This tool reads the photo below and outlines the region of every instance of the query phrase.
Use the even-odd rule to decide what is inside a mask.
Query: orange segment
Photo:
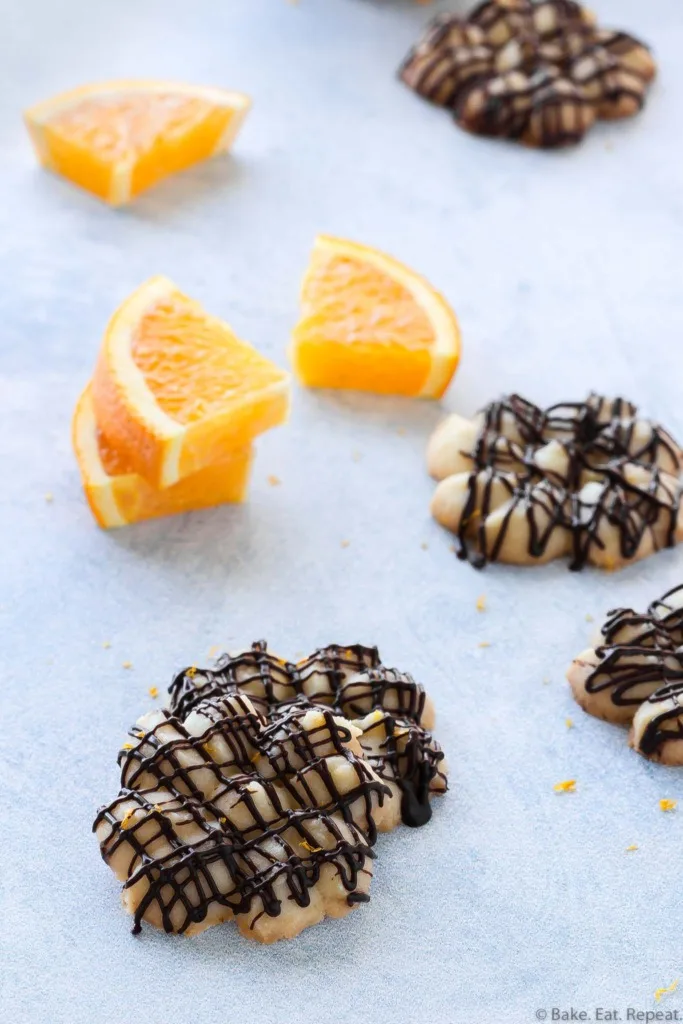
[[[236,336],[225,323],[207,314],[199,303],[182,294],[170,280],[157,276],[146,283],[118,308],[108,326],[92,381],[92,396],[97,422],[104,426],[108,439],[125,457],[132,468],[156,487],[169,487],[185,477],[229,457],[232,449],[248,447],[256,435],[287,420],[289,405],[289,375]]]
[[[203,470],[164,490],[155,490],[142,478],[133,472],[125,458],[113,448],[97,427],[89,387],[79,399],[74,415],[72,429],[73,444],[80,469],[85,494],[96,521],[104,528],[116,527],[144,520],[227,503],[243,502],[246,498],[252,455],[250,449],[236,450],[230,458],[221,463]]]
[[[460,358],[460,333],[456,318],[444,299],[426,280],[392,258],[374,249],[341,239],[320,236],[316,240],[309,267],[303,282],[301,300],[302,316],[293,333],[290,355],[296,374],[304,385],[315,387],[347,388],[381,393],[440,398],[450,381]]]
[[[249,98],[241,94],[220,89],[156,81],[116,81],[83,87],[61,94],[35,106],[25,113],[25,119],[39,159],[42,164],[113,205],[121,205],[164,178],[228,149],[232,143],[250,106]]]

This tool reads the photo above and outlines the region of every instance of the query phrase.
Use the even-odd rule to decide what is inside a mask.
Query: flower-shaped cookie
[[[468,558],[477,569],[495,560],[518,564],[539,563],[569,555],[573,570],[590,563],[613,570],[683,539],[680,472],[683,453],[668,432],[637,414],[637,407],[619,398],[612,400],[591,394],[585,402],[559,404],[543,410],[515,394],[491,403],[472,421],[453,414],[438,427],[429,442],[427,457],[429,472],[439,481],[431,505],[433,517],[459,536],[459,557]]]
[[[610,612],[595,646],[587,649],[574,660],[567,674],[576,700],[587,713],[618,724],[631,724],[629,743],[638,752],[650,759],[671,765],[683,765],[683,586],[678,586],[650,605],[644,615],[629,609],[620,609]]]
[[[430,819],[430,794],[444,792],[447,786],[444,755],[427,730],[434,712],[423,690],[410,676],[383,667],[375,648],[331,646],[294,665],[274,656],[261,641],[244,653],[223,656],[213,670],[186,669],[171,684],[169,707],[143,716],[132,728],[120,754],[121,790],[114,801],[99,811],[94,826],[104,859],[124,884],[123,904],[134,917],[137,932],[144,920],[167,931],[195,933],[234,916],[242,933],[265,943],[292,936],[327,916],[340,917],[367,900],[376,831],[388,831],[402,821],[417,826]]]
[[[399,73],[404,82],[430,101],[451,109],[459,126],[476,134],[513,138],[531,146],[553,148],[578,142],[596,120],[628,117],[642,109],[648,84],[657,70],[648,47],[626,33],[598,28],[593,15],[573,0],[484,0],[465,19],[451,13],[438,16],[403,62]]]

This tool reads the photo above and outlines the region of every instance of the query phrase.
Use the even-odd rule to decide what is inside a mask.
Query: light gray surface
[[[653,1007],[653,991],[683,973],[680,946],[681,814],[661,814],[660,797],[683,798],[683,773],[651,766],[626,749],[624,734],[574,710],[562,674],[590,630],[584,617],[623,603],[643,604],[681,579],[682,553],[665,553],[619,575],[571,574],[561,565],[527,572],[495,567],[479,575],[448,553],[450,539],[430,521],[422,448],[442,410],[433,404],[296,392],[291,424],[261,440],[250,504],[107,534],[96,530],[82,498],[69,440],[70,409],[91,370],[102,328],[117,302],[149,275],[163,271],[280,362],[295,314],[298,284],[314,233],[325,230],[379,245],[425,273],[452,301],[461,319],[466,355],[445,406],[468,412],[508,388],[542,402],[583,397],[588,388],[624,392],[682,436],[683,306],[681,302],[683,38],[680,0],[600,0],[603,21],[637,30],[655,46],[662,73],[643,118],[597,129],[575,153],[543,154],[469,138],[395,82],[392,71],[429,12],[409,3],[307,0],[294,7],[281,0],[5,1],[0,54],[0,238],[2,535],[0,841],[2,1022],[39,1024],[291,1024],[336,1021],[527,1022],[538,1008]],[[332,641],[376,642],[387,661],[414,672],[429,688],[439,711],[437,734],[450,758],[453,786],[428,827],[380,838],[372,902],[341,922],[327,922],[290,943],[261,948],[225,925],[190,942],[147,932],[134,940],[90,830],[94,810],[116,790],[115,754],[124,728],[151,703],[146,690],[217,644],[233,647],[263,636],[287,656]],[[134,75],[174,77],[244,89],[256,102],[232,158],[200,167],[117,213],[36,169],[18,114],[28,103],[89,79]],[[565,777],[578,778],[577,794],[557,797],[551,786]],[[660,1006],[683,1007],[680,994]],[[474,610],[482,592],[489,610]]]

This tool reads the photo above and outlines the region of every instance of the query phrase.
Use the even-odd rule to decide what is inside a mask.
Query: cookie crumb
[[[122,661],[122,667],[127,670],[129,670],[133,668],[132,662],[128,661],[124,661],[123,663]]]
[[[456,553],[457,549],[455,544],[451,543],[450,545],[449,543],[449,550],[454,553]]]
[[[154,686],[153,686],[149,688],[148,693],[150,697],[154,698],[158,697],[158,688]]]
[[[679,980],[675,979],[669,986],[661,988],[656,989],[654,994],[654,998],[656,1002],[660,1001],[663,995],[673,994],[677,989],[679,984]]]
[[[399,427],[397,428],[396,429],[396,434],[400,436],[405,436],[407,430],[403,427]]]
[[[486,597],[482,593],[477,599],[476,603],[476,607],[477,611],[482,612],[486,610]]]
[[[426,542],[421,542],[421,544],[420,546],[422,550],[427,550],[428,548],[428,543]]]
[[[631,844],[625,848],[625,852],[630,852],[637,851],[639,848],[637,844]]]
[[[570,779],[572,780],[565,780],[557,783],[553,786],[553,790],[558,793],[565,792],[575,792],[576,788],[576,780]]]
[[[267,481],[270,486],[279,486],[282,482],[280,478],[272,474],[267,477]]]
[[[675,810],[677,806],[677,801],[672,799],[662,798],[664,799],[660,799],[659,804],[660,810],[666,812]]]
[[[104,641],[101,646],[105,649],[109,649],[112,645],[110,641]]]
[[[491,643],[487,641],[483,641],[478,643],[478,647],[481,648],[487,648],[491,646]]]
[[[568,717],[565,720],[565,724],[568,730],[574,727],[574,722],[572,718]]]
[[[342,540],[341,543],[341,547],[344,548],[348,548],[350,544],[350,540]]]

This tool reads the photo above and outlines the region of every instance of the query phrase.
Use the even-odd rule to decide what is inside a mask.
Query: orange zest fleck
[[[308,852],[313,853],[321,852],[323,848],[321,847],[314,847],[305,840],[300,841],[300,846],[307,850]]]
[[[570,779],[572,780],[565,780],[557,783],[553,786],[553,790],[558,793],[565,792],[574,792],[576,789],[576,780]]]
[[[482,612],[486,610],[486,597],[482,593],[477,599],[476,603],[476,607],[477,611]]]
[[[148,693],[150,697],[154,698],[158,697],[158,692],[159,694],[158,688],[154,686],[153,686],[149,688]]]
[[[135,816],[135,809],[129,809],[126,813],[121,821],[121,829],[125,830],[131,827],[131,825]]]
[[[677,989],[679,984],[679,980],[675,979],[669,986],[661,988],[656,989],[654,994],[654,998],[657,1003],[661,1000],[662,996],[674,993]]]
[[[660,799],[659,804],[660,810],[665,812],[674,811],[677,806],[677,801],[672,799],[662,798],[664,799]]]

